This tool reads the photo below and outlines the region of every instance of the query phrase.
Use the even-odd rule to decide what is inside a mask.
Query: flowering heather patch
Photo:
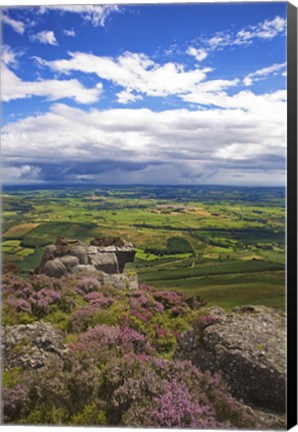
[[[165,309],[171,309],[176,316],[185,311],[187,307],[187,305],[183,300],[183,295],[179,293],[172,291],[158,291],[153,294],[154,299],[158,302],[162,304]]]
[[[37,274],[39,275],[33,275],[30,280],[33,290],[38,291],[44,289],[54,289],[58,290],[61,289],[61,285],[59,280],[55,278],[52,278],[46,275],[42,274]]]
[[[97,310],[96,306],[92,305],[88,306],[85,306],[81,307],[76,310],[71,314],[70,319],[71,327],[72,331],[77,333],[83,331],[87,331],[88,327],[92,325],[93,319],[97,311]]]
[[[206,315],[200,315],[193,321],[193,325],[196,329],[201,330],[202,330],[206,327],[216,322],[216,318],[212,316]]]
[[[60,300],[61,296],[61,294],[53,289],[49,289],[43,288],[39,291],[35,292],[33,292],[29,298],[29,300],[31,304],[33,312],[36,316],[40,315],[44,315],[50,311],[50,305],[56,303]]]
[[[18,383],[15,387],[4,386],[2,390],[3,410],[4,418],[4,422],[8,422],[10,423],[22,415],[27,403],[28,403],[29,389],[25,387]]]
[[[96,327],[92,328],[85,332],[79,334],[77,343],[71,345],[71,351],[77,352],[80,351],[85,353],[88,352],[91,357],[104,362],[111,359],[113,356],[117,356],[132,352],[152,354],[154,351],[144,336],[129,328],[120,328],[116,326],[98,325]],[[108,353],[108,358],[105,360],[103,353]]]
[[[214,412],[209,406],[201,406],[193,401],[189,390],[185,384],[174,380],[170,382],[165,379],[162,383],[162,394],[154,399],[154,404],[156,408],[152,409],[150,413],[155,426],[164,427],[179,427],[202,428],[215,428],[223,425],[217,424],[214,420]]]
[[[32,288],[31,284],[27,281],[20,278],[14,275],[7,274],[3,276],[2,285],[2,291],[4,298],[9,295],[11,294],[17,297],[26,298],[32,292]]]
[[[94,277],[75,275],[65,276],[58,280],[40,274],[25,278],[6,273],[3,278],[4,322],[10,324],[23,324],[41,319],[63,330],[67,349],[62,358],[47,363],[39,369],[22,369],[22,381],[15,381],[13,368],[5,372],[11,375],[10,385],[3,388],[4,406],[4,422],[9,423],[31,424],[100,425],[202,428],[253,428],[260,427],[253,415],[246,412],[242,403],[233,398],[220,376],[201,371],[189,362],[172,359],[179,336],[188,328],[196,316],[197,322],[204,326],[212,324],[213,316],[200,316],[186,304],[182,295],[171,291],[157,291],[143,284],[136,291],[120,290],[111,286],[107,287]],[[27,351],[24,345],[22,352]]]
[[[80,280],[79,281],[77,285],[76,291],[80,294],[88,293],[99,290],[101,286],[101,284],[97,278],[91,276],[87,276],[85,277],[84,277]]]
[[[91,305],[96,306],[100,308],[102,308],[110,306],[113,304],[113,299],[110,297],[105,297],[100,293],[95,291],[91,291],[93,292],[88,293],[83,296],[85,300],[89,302]]]
[[[18,312],[22,311],[27,313],[30,314],[32,313],[31,304],[27,301],[25,299],[14,297],[16,296],[11,295],[7,297],[6,304],[6,305],[14,309]]]
[[[240,426],[245,427],[256,425],[254,417],[244,412],[243,406],[232,397],[222,381],[218,381],[218,393],[206,393],[205,387],[214,385],[211,374],[204,375],[189,362],[181,362],[167,361],[153,356],[127,354],[121,359],[114,360],[104,372],[102,391],[106,393],[108,407],[107,418],[111,425],[122,424],[128,426],[179,427],[223,428]],[[218,415],[220,400],[227,393],[229,398],[224,401],[226,412],[220,412],[220,418]],[[234,421],[230,422],[229,415]]]

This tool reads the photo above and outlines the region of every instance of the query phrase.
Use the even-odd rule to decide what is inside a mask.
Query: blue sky
[[[3,124],[3,183],[45,183],[50,182],[116,184],[192,184],[285,185],[286,127],[286,2],[262,3],[220,3],[145,5],[67,6],[8,8],[2,10],[2,46],[1,65]]]

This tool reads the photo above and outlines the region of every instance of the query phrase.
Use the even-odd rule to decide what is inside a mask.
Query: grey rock
[[[44,367],[51,361],[55,359],[62,367],[64,355],[67,353],[67,349],[63,342],[63,337],[61,333],[50,324],[42,321],[38,321],[31,324],[8,326],[2,329],[1,333],[3,360],[4,369],[8,369],[14,367],[21,367],[25,369],[36,369]]]
[[[69,272],[71,272],[75,266],[79,265],[79,258],[75,256],[67,255],[60,258],[62,262],[65,266]]]
[[[90,255],[98,253],[98,248],[95,246],[88,246],[87,249],[87,254]]]
[[[97,275],[99,273],[94,266],[89,264],[85,265],[79,264],[73,269],[73,273],[89,273]]]
[[[46,247],[40,266],[36,270],[37,273],[43,273],[55,277],[60,277],[67,273],[82,272],[90,272],[94,273],[96,271],[103,272],[107,274],[122,274],[126,263],[133,262],[135,252],[132,245],[123,241],[119,238],[104,238],[96,238],[90,245],[86,245],[79,241],[75,240],[58,239],[54,245],[50,245]],[[124,280],[118,284],[125,285]]]
[[[138,288],[138,279],[137,274],[119,273],[121,274],[107,274],[103,273],[103,281],[105,285],[110,286],[108,285],[124,290],[137,290]]]
[[[109,274],[118,273],[119,273],[119,269],[118,262],[116,255],[113,253],[102,253],[98,252],[97,254],[91,255],[89,257],[90,262],[96,269],[104,272]]]
[[[56,245],[52,244],[50,245],[49,245],[45,248],[45,252],[55,254],[57,249]]]
[[[116,254],[118,261],[119,268],[119,272],[122,273],[124,270],[125,264],[129,262],[133,262],[134,261],[135,251],[132,247],[127,247],[119,248],[118,246]]]
[[[88,259],[87,250],[86,246],[85,246],[81,244],[76,244],[78,245],[71,246],[69,249],[68,253],[73,256],[77,257],[79,259],[79,263],[85,265],[89,263]]]
[[[51,259],[53,260],[46,261],[42,268],[42,273],[43,273],[51,277],[56,277],[58,278],[62,276],[67,273],[67,269],[60,258],[56,257],[58,258]]]
[[[194,325],[192,329],[182,335],[176,354],[177,358],[190,360],[201,369],[220,373],[230,385],[235,396],[239,397],[249,404],[267,409],[281,412],[285,411],[286,354],[285,349],[286,343],[285,320],[284,314],[271,308],[263,306],[248,306],[234,309],[231,313],[227,314],[217,308],[205,308],[205,314],[214,318],[213,322],[202,327]]]
[[[117,247],[115,246],[98,246],[97,249],[98,252],[102,252],[103,253],[107,252],[114,253],[117,251]]]

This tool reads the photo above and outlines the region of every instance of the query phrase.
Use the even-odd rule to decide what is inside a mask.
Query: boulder
[[[99,273],[94,266],[89,264],[85,265],[78,264],[73,270],[73,273],[86,273],[91,274],[98,275]]]
[[[67,268],[68,272],[71,272],[78,264],[79,266],[79,258],[75,256],[67,255],[62,257],[61,256],[61,260],[65,267]]]
[[[43,273],[51,277],[55,277],[58,278],[62,276],[68,272],[67,268],[66,267],[63,263],[61,259],[57,257],[51,260],[46,261],[44,265],[43,264],[42,273]]]
[[[103,281],[104,285],[110,286],[109,285],[119,289],[127,290],[138,290],[138,278],[136,273],[132,273],[108,274],[103,273]]]
[[[63,364],[63,358],[67,350],[63,342],[63,335],[50,324],[42,321],[38,321],[31,324],[7,326],[2,330],[1,338],[2,342],[3,364],[5,370],[14,367],[20,367],[26,369],[37,369],[46,366],[49,361],[58,360],[58,364]]]
[[[95,239],[88,245],[76,240],[69,240],[62,238],[57,239],[56,243],[46,247],[40,266],[34,272],[41,273],[58,278],[67,273],[82,272],[89,272],[93,273],[97,271],[109,274],[122,274],[126,263],[133,262],[135,252],[132,245],[116,237],[104,237]]]
[[[253,406],[280,412],[285,412],[286,354],[285,349],[286,345],[285,318],[284,314],[271,308],[263,306],[248,306],[234,309],[231,313],[226,314],[219,308],[206,308],[203,316],[194,323],[193,328],[182,335],[176,354],[177,358],[190,360],[202,370],[209,370],[220,373],[231,387],[233,394]]]
[[[75,244],[75,245],[70,247],[68,251],[69,254],[78,258],[79,259],[79,263],[84,265],[89,264],[87,249],[85,245],[81,244]]]
[[[96,252],[98,253],[89,255],[89,260],[91,265],[93,265],[96,269],[104,272],[108,274],[110,274],[119,273],[119,269],[118,262],[116,255],[113,253],[108,252],[106,253]]]

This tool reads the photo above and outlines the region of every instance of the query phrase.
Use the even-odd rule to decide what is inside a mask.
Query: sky
[[[219,3],[132,5],[67,5],[3,8],[1,18],[2,35],[1,60],[2,139],[2,183],[7,184],[47,184],[56,183],[118,185],[138,184],[165,185],[195,185],[206,184],[252,186],[284,186],[286,175],[286,84],[287,76],[286,53],[286,2],[245,3]]]

